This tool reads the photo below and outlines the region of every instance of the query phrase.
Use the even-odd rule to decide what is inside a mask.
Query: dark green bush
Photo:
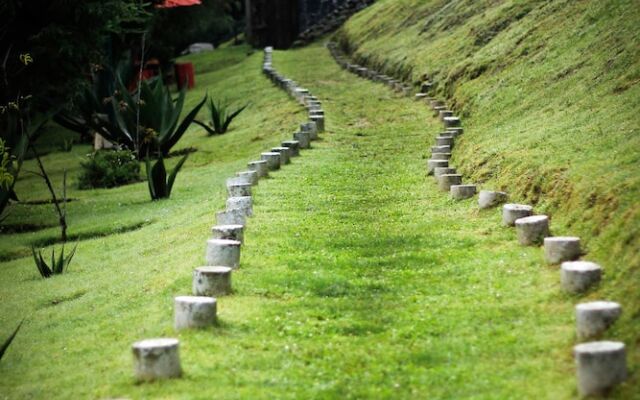
[[[79,178],[79,187],[82,189],[99,188],[109,188],[140,181],[140,165],[133,153],[129,150],[100,150],[89,156],[89,160],[81,163],[82,168],[82,172]]]

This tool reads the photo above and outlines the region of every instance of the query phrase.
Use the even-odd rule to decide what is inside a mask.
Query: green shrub
[[[99,188],[110,188],[140,181],[140,165],[133,153],[129,150],[100,150],[89,156],[89,160],[81,163],[82,168],[82,172],[79,178],[79,187],[82,189]]]

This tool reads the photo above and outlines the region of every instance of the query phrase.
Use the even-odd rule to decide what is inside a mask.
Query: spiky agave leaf
[[[23,319],[18,325],[11,335],[4,341],[0,347],[0,360],[2,359],[6,351],[16,336],[24,321]]]
[[[223,125],[223,132],[226,132],[229,126],[233,119],[239,115],[249,104],[247,102],[247,104],[241,107],[226,117],[225,121]]]
[[[169,197],[171,193],[174,182],[178,173],[182,167],[189,155],[190,154],[186,154],[176,165],[173,169],[168,179],[167,186],[167,197]]]

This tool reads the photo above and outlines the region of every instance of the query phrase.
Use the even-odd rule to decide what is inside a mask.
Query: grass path
[[[112,291],[113,313],[113,325],[123,328],[117,317],[132,303],[139,318],[127,317],[128,334],[118,336],[107,319],[82,331],[85,336],[109,341],[107,346],[89,355],[74,350],[75,335],[69,337],[67,353],[55,352],[60,369],[53,369],[40,357],[41,364],[31,367],[34,357],[22,354],[15,372],[1,365],[0,387],[8,393],[55,398],[115,397],[180,399],[289,398],[505,398],[558,399],[575,397],[571,348],[573,341],[572,311],[576,299],[560,294],[558,270],[544,266],[540,249],[518,247],[513,230],[500,227],[498,211],[479,212],[474,201],[453,202],[424,174],[428,150],[439,126],[424,106],[340,70],[323,47],[316,45],[305,49],[274,54],[274,66],[283,74],[310,88],[323,102],[329,131],[294,163],[261,183],[255,191],[255,215],[247,230],[241,268],[234,276],[235,295],[219,300],[220,326],[213,332],[196,331],[180,333],[184,379],[140,385],[133,385],[129,349],[131,337],[172,335],[172,296],[189,292],[192,263],[199,255],[186,255],[185,251],[204,251],[205,222],[196,223],[200,231],[194,233],[185,214],[183,235],[190,234],[188,248],[163,244],[174,253],[170,276],[145,277],[144,292],[127,299]],[[48,369],[61,377],[38,384],[27,379],[40,376]],[[50,313],[53,333],[64,336],[57,313]],[[162,269],[167,256],[161,255],[155,267],[146,266],[148,273]],[[137,296],[155,296],[152,304],[137,305]],[[241,89],[256,84],[249,80],[236,83]],[[65,377],[64,371],[73,371],[73,379]]]

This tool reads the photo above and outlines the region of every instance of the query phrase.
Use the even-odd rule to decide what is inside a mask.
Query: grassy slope
[[[512,229],[501,228],[497,211],[478,213],[473,201],[453,202],[424,176],[424,159],[438,125],[421,105],[339,70],[320,45],[292,52],[275,52],[276,68],[308,86],[324,101],[329,131],[322,142],[256,188],[256,213],[247,232],[241,269],[234,275],[235,296],[220,299],[220,326],[213,331],[181,332],[184,379],[136,386],[131,377],[130,343],[145,336],[172,335],[172,296],[189,292],[191,269],[202,261],[204,241],[215,211],[224,201],[223,180],[278,137],[288,136],[297,116],[290,113],[298,108],[258,75],[258,56],[199,77],[198,84],[234,98],[252,97],[256,104],[227,136],[205,140],[199,132],[191,132],[181,145],[200,147],[180,177],[172,200],[149,204],[143,184],[112,190],[72,194],[83,199],[71,204],[72,226],[151,218],[154,222],[135,232],[83,242],[69,274],[44,281],[38,279],[29,258],[3,263],[0,278],[0,334],[6,334],[22,315],[29,319],[0,365],[0,391],[10,398],[305,398],[571,398],[575,394],[570,346],[573,341],[572,308],[575,299],[560,293],[557,270],[543,266],[539,249],[517,247]],[[205,63],[213,65],[230,54],[218,52],[198,57],[197,69]],[[37,197],[45,196],[34,181],[25,180],[20,186]],[[46,160],[60,174],[64,156],[53,155]],[[91,203],[108,213],[105,218],[95,214]],[[36,215],[16,210],[36,221]]]
[[[601,287],[587,298],[608,298],[621,301],[626,311],[611,337],[621,338],[629,345],[633,364],[640,364],[640,204],[640,55],[640,8],[636,0],[582,1],[503,1],[381,0],[350,20],[338,37],[360,60],[417,83],[426,73],[436,84],[436,94],[447,99],[457,113],[464,117],[466,133],[456,150],[453,161],[470,180],[481,183],[483,187],[507,190],[514,201],[534,203],[537,211],[551,215],[555,235],[569,234],[581,236],[589,253],[587,258],[603,263],[606,276]]]

